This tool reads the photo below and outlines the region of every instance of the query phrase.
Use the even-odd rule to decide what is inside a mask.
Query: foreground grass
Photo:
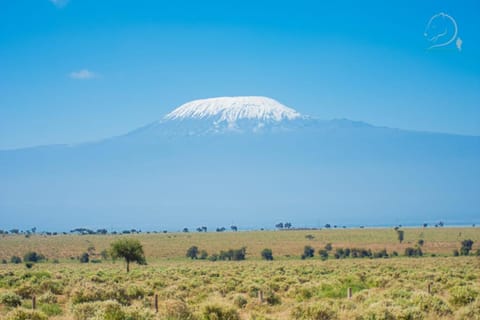
[[[48,236],[34,235],[30,237],[8,235],[0,238],[0,258],[8,260],[12,255],[23,256],[26,251],[35,251],[49,258],[47,262],[35,264],[30,270],[22,264],[15,265],[10,263],[0,265],[0,319],[18,320],[69,319],[106,319],[115,320],[168,319],[215,320],[258,319],[336,319],[379,320],[402,319],[406,320],[427,319],[480,319],[480,259],[476,257],[451,257],[452,250],[459,248],[461,240],[472,239],[476,250],[480,241],[480,229],[464,228],[405,229],[405,241],[399,245],[394,229],[357,229],[337,230],[151,234],[128,235],[140,240],[145,248],[148,266],[136,266],[127,274],[122,261],[81,264],[75,259],[89,248],[93,258],[99,258],[98,253],[109,247],[111,242],[123,236],[105,235],[82,236],[74,235]],[[395,250],[402,254],[405,248],[415,246],[420,239],[424,240],[423,250],[427,255],[421,258],[400,257],[384,259],[346,259],[321,261],[317,256],[317,251],[330,242],[334,248],[358,247],[375,250],[387,249],[390,254]],[[192,244],[211,253],[232,248],[247,247],[247,261],[214,261],[187,260],[184,253]],[[316,258],[304,260],[298,259],[306,244],[316,248]],[[273,250],[275,261],[260,261],[260,251],[267,247]],[[155,294],[158,298],[159,313],[155,313],[154,301]],[[32,296],[36,296],[37,310],[32,312]],[[347,298],[347,289],[352,288],[353,297]]]
[[[31,309],[31,295],[37,296],[37,308],[54,319],[281,319],[480,319],[480,260],[476,257],[429,257],[422,258],[319,260],[250,261],[234,262],[182,261],[158,261],[145,266],[136,266],[127,274],[122,263],[80,264],[71,262],[58,264],[44,263],[35,265],[32,269],[27,269],[22,265],[4,265],[0,270],[0,296],[19,294],[22,306],[16,310]],[[0,307],[0,319],[11,317],[15,308],[4,305]],[[154,313],[154,294],[158,294],[159,314]],[[347,298],[347,288],[352,288],[353,294],[351,299]],[[431,294],[426,293],[431,282]],[[264,297],[260,302],[259,295]]]

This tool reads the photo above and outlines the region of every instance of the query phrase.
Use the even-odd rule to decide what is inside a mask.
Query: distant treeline
[[[72,234],[85,235],[104,235],[109,234],[113,235],[122,234],[150,234],[166,233],[170,232],[166,230],[156,231],[143,231],[139,229],[130,229],[119,231],[109,231],[104,228],[93,230],[95,229],[83,228],[76,228],[66,232],[55,232],[43,231],[37,232],[37,228],[36,227],[26,230],[16,229],[4,230],[0,229],[0,235],[6,235],[10,234],[17,235],[21,234],[27,236],[37,234],[51,236]],[[294,227],[291,222],[279,222],[274,225],[275,229],[284,231],[295,230],[311,230],[334,229],[347,229],[347,226],[343,225],[341,226],[327,223],[322,227]],[[235,225],[231,225],[229,228],[223,227],[217,227],[213,229],[216,232],[225,232],[229,230],[233,232],[239,231],[239,227]],[[205,226],[201,226],[194,229],[197,232],[208,232],[208,228]],[[445,226],[444,222],[441,221],[432,225],[436,228]],[[185,227],[180,231],[186,233],[190,232],[189,228]],[[430,224],[424,223],[419,226],[427,229]],[[258,230],[265,231],[263,227],[258,229],[248,229],[252,231]],[[356,228],[364,229],[365,225],[361,225]],[[398,225],[393,228],[397,229],[402,227],[402,225]],[[475,227],[474,223],[471,227]]]

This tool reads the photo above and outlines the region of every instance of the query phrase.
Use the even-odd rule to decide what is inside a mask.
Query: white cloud
[[[86,69],[81,69],[83,70],[75,71],[71,72],[69,75],[70,78],[80,80],[85,80],[92,79],[98,77],[98,74],[95,73]]]
[[[68,0],[48,0],[57,7],[62,7],[66,5],[70,1]]]

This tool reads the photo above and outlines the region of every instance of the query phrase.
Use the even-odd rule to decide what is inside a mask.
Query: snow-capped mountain
[[[145,134],[159,136],[188,136],[233,133],[256,133],[292,130],[299,127],[308,125],[311,119],[271,98],[254,96],[241,96],[239,97],[221,97],[197,100],[186,103],[175,109],[166,115],[161,120],[150,124],[133,132],[133,134]]]
[[[374,126],[348,120],[321,120],[305,115],[272,99],[263,97],[226,97],[192,101],[180,106],[159,120],[124,135],[101,141],[70,146],[54,146],[0,152],[0,228],[30,227],[66,229],[81,226],[123,228],[135,227],[158,230],[205,225],[215,227],[233,224],[241,226],[268,227],[279,221],[290,221],[297,226],[320,226],[326,223],[342,225],[412,223],[436,221],[479,222],[480,206],[478,199],[480,192],[480,137],[415,132]]]
[[[292,120],[302,117],[297,111],[286,106],[271,98],[255,96],[241,96],[239,97],[222,97],[197,100],[186,103],[171,112],[164,117],[165,120],[205,119],[210,119],[217,123],[225,122],[232,123],[246,119],[269,122],[273,121],[278,122],[285,120]]]

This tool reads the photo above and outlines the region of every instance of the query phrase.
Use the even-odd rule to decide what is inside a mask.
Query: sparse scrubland
[[[36,234],[28,238],[16,235],[8,235],[0,238],[0,258],[6,262],[0,265],[0,319],[199,319],[366,319],[480,319],[480,258],[476,256],[480,241],[480,229],[469,228],[404,229],[404,240],[399,244],[396,231],[389,229],[280,231],[251,232],[150,234],[120,236],[107,235],[85,236],[71,235],[44,237]],[[107,255],[111,244],[119,239],[128,237],[140,241],[144,248],[147,265],[133,265],[127,274],[123,258],[113,262]],[[244,247],[246,251],[246,261],[212,261],[200,258],[200,252],[205,251],[209,256]],[[36,257],[44,257],[27,268],[25,263],[10,263],[11,257]],[[408,256],[409,248],[422,251],[422,256]],[[370,256],[353,258],[352,253],[361,254],[363,250],[372,252]],[[313,249],[313,257],[302,257],[307,246]],[[83,253],[88,253],[89,262],[79,263]],[[472,240],[473,245],[467,256],[465,246],[471,244],[465,239]],[[36,309],[32,310],[32,296],[35,296]],[[158,314],[155,307],[155,295],[158,299]],[[350,287],[352,294],[351,299],[346,295]],[[192,256],[192,246],[198,247]],[[460,256],[454,256],[453,250],[457,250]]]

